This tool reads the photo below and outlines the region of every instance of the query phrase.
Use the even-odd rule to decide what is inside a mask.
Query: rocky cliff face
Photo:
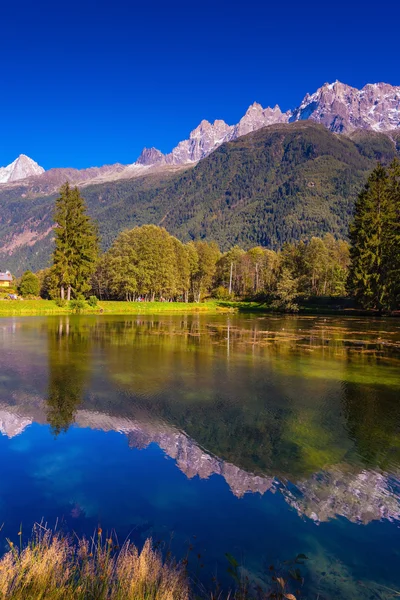
[[[204,119],[190,134],[189,139],[181,142],[165,157],[167,163],[172,164],[184,164],[196,162],[200,160],[206,156],[228,139],[234,128],[229,126],[222,120],[217,120],[212,124]]]
[[[382,132],[400,133],[400,86],[396,87],[385,83],[368,84],[360,90],[337,81],[330,84],[326,83],[313,94],[307,94],[299,106],[292,111],[282,112],[279,106],[263,108],[259,103],[252,104],[236,125],[229,125],[222,120],[211,122],[204,120],[190,133],[189,138],[180,142],[170,153],[166,154],[155,148],[144,148],[136,162],[130,165],[122,165],[118,164],[81,170],[69,169],[53,169],[45,173],[43,168],[23,154],[7,167],[0,168],[0,184],[12,184],[23,180],[27,186],[39,188],[36,193],[53,192],[67,179],[72,183],[82,185],[124,178],[132,178],[143,175],[143,167],[155,169],[191,165],[205,157],[222,144],[267,126],[309,119],[322,124],[333,132],[347,134],[360,129]]]
[[[219,120],[213,124],[203,120],[198,127],[192,131],[188,139],[179,143],[170,154],[164,155],[159,150],[144,151],[146,156],[140,156],[138,163],[147,165],[164,164],[184,165],[197,162],[209,154],[222,143],[230,141],[266,126],[309,119],[322,124],[334,133],[350,133],[359,128],[379,132],[388,132],[400,130],[400,88],[385,83],[369,84],[360,90],[337,81],[331,84],[326,83],[313,94],[307,94],[300,105],[293,111],[282,112],[279,106],[264,108],[256,102],[250,106],[237,125],[230,126]]]
[[[278,105],[273,108],[268,107],[265,109],[259,104],[255,102],[248,109],[237,125],[234,126],[231,139],[235,139],[242,136],[259,129],[263,127],[279,123],[287,123],[292,115],[290,111],[283,113]]]
[[[145,166],[149,165],[166,164],[165,156],[162,152],[155,148],[154,147],[150,148],[145,147],[136,162],[136,164]]]
[[[322,124],[332,131],[339,133],[347,133],[359,128],[381,132],[395,130],[400,127],[400,88],[384,83],[368,84],[360,90],[337,81],[331,85],[327,83],[311,95],[307,94],[298,108],[293,111],[290,121],[310,119]]]
[[[253,103],[248,109],[237,125],[230,126],[222,120],[216,120],[213,124],[204,119],[190,134],[189,139],[180,142],[169,154],[165,155],[155,148],[149,150],[145,148],[139,158],[137,163],[149,166],[159,164],[182,165],[195,163],[208,155],[225,142],[230,141],[269,125],[288,122],[291,115],[290,111],[283,114],[279,107],[264,109],[259,103]]]

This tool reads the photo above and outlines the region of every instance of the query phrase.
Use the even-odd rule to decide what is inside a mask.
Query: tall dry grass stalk
[[[38,525],[34,529],[32,539],[28,546],[17,548],[9,541],[10,549],[0,560],[0,600],[189,600],[189,588],[184,570],[181,565],[165,562],[160,552],[152,548],[152,542],[149,538],[140,552],[129,540],[120,549],[111,537],[104,540],[100,529],[95,537],[90,540],[83,538],[76,541]]]

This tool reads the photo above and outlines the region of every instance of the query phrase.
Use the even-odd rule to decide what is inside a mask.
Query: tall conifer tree
[[[360,194],[356,203],[354,220],[350,228],[351,248],[351,264],[349,276],[349,290],[364,308],[374,308],[380,311],[393,309],[398,305],[399,293],[399,264],[400,242],[399,219],[400,193],[400,166],[396,160],[387,170],[380,165],[372,172],[365,187]]]
[[[396,158],[388,168],[388,206],[386,240],[385,253],[388,266],[388,282],[390,301],[390,308],[395,309],[400,307],[400,163]]]
[[[56,223],[55,234],[55,249],[53,254],[54,270],[59,282],[61,299],[67,290],[67,300],[70,300],[72,292],[77,297],[90,289],[90,278],[94,270],[98,254],[98,239],[96,227],[86,212],[86,205],[77,187],[71,188],[67,182],[60,188],[60,196],[56,201],[54,217]]]

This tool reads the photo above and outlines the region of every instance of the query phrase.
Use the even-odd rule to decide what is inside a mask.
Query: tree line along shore
[[[121,232],[109,250],[102,253],[96,225],[87,214],[85,202],[77,188],[71,188],[67,183],[61,187],[54,211],[55,241],[52,266],[35,274],[28,271],[14,283],[17,292],[24,298],[37,299],[26,311],[46,310],[39,298],[53,301],[48,311],[88,310],[113,311],[122,303],[140,303],[142,310],[215,310],[222,306],[234,308],[249,302],[249,308],[256,306],[284,312],[295,312],[301,309],[327,307],[331,310],[356,309],[392,314],[400,309],[400,163],[396,160],[388,167],[376,166],[356,201],[354,215],[349,234],[349,242],[334,238],[332,234],[284,244],[279,252],[258,246],[245,250],[236,245],[222,254],[216,243],[200,240],[183,243],[171,235],[162,226],[146,225]],[[119,312],[133,312],[138,309],[118,307]],[[3,290],[2,297],[10,297],[10,290]],[[0,314],[10,309],[0,307]]]

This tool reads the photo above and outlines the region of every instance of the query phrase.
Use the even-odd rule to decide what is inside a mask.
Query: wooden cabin
[[[0,287],[3,288],[7,288],[11,286],[13,280],[12,277],[11,273],[8,271],[4,271],[6,272],[0,272]]]

